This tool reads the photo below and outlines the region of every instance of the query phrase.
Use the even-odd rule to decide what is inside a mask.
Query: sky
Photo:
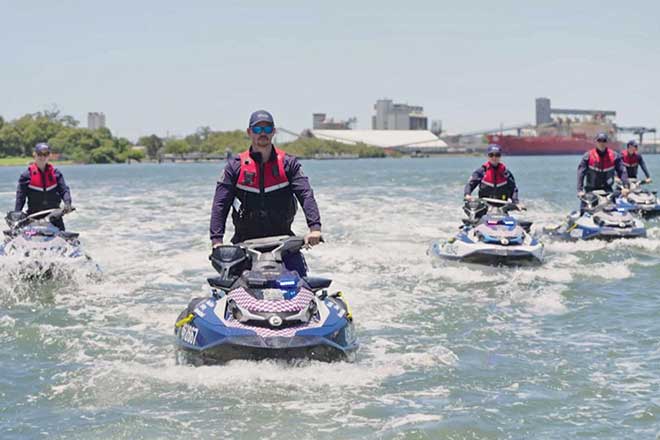
[[[423,107],[430,120],[441,119],[446,130],[455,133],[533,122],[535,97],[550,97],[553,107],[617,110],[617,124],[660,127],[659,93],[660,63],[660,1],[548,1],[532,6],[530,1],[330,1],[124,1],[0,1],[0,116],[9,119],[55,106],[86,124],[87,111],[104,112],[111,132],[134,140],[141,135],[185,135],[204,125],[216,130],[245,129],[251,111],[262,108],[272,111],[277,125],[297,132],[312,125],[312,112],[324,112],[337,119],[357,116],[357,128],[370,128],[374,102],[381,97]]]

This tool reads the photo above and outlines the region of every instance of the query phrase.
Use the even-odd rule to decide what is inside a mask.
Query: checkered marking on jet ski
[[[293,298],[289,300],[284,299],[270,300],[260,300],[255,298],[251,295],[242,287],[231,292],[228,297],[234,300],[239,307],[244,308],[252,312],[271,312],[275,313],[290,312],[297,312],[306,308],[314,297],[313,293],[303,289]]]

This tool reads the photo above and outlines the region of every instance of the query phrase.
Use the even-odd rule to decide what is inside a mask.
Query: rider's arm
[[[213,243],[221,243],[224,236],[227,218],[235,196],[235,187],[240,169],[240,161],[231,158],[224,169],[223,174],[217,182],[215,194],[212,205],[210,225],[210,238]]]
[[[582,158],[578,166],[577,173],[577,191],[579,192],[583,191],[584,185],[584,180],[588,167],[589,157],[589,153],[586,153]]]
[[[615,160],[615,169],[617,176],[621,179],[623,186],[627,188],[629,185],[629,181],[628,177],[627,170],[620,155],[617,155],[616,159]]]
[[[303,174],[301,165],[295,157],[287,155],[285,158],[285,171],[291,186],[292,191],[300,204],[305,215],[307,224],[311,231],[321,231],[321,222],[319,210],[315,197],[308,178]]]
[[[643,157],[640,153],[639,156],[639,165],[643,171],[646,177],[649,178],[651,177],[645,162]]]
[[[474,190],[481,182],[484,176],[484,167],[480,167],[474,171],[466,184],[464,188],[464,195],[470,195]]]
[[[510,171],[507,170],[508,175],[507,177],[509,184],[510,187],[513,188],[511,198],[512,202],[516,203],[517,204],[519,203],[518,192],[518,188],[516,184],[515,179],[513,175]]]
[[[56,179],[57,183],[57,186],[56,190],[65,204],[66,205],[71,205],[72,201],[69,188],[66,183],[62,174],[59,170],[55,170]]]
[[[29,170],[20,175],[18,182],[15,201],[15,206],[14,211],[22,211],[26,201],[27,197],[28,187],[30,180]]]

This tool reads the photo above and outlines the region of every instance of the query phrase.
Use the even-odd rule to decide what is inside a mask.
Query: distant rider
[[[622,152],[621,156],[627,172],[628,178],[637,178],[638,167],[641,167],[646,177],[645,182],[649,184],[652,180],[651,178],[643,157],[638,151],[638,143],[635,139],[628,141],[626,150]]]
[[[521,208],[525,207],[519,202],[518,195],[518,189],[513,174],[506,168],[505,164],[501,162],[502,150],[500,146],[496,144],[490,144],[487,149],[488,161],[474,171],[464,188],[464,199],[468,201],[474,200],[471,194],[478,185],[479,189],[478,194],[479,198],[491,198],[503,200],[510,200]]]
[[[598,190],[603,190],[609,193],[613,193],[613,186],[615,174],[621,179],[624,186],[621,193],[624,197],[628,195],[629,191],[628,186],[628,175],[622,159],[616,152],[608,148],[608,136],[604,133],[599,133],[596,138],[596,147],[585,153],[582,158],[577,170],[577,185],[578,197],[582,198],[586,192]]]
[[[251,141],[250,149],[229,159],[223,174],[218,181],[212,207],[210,227],[210,237],[214,248],[222,245],[225,231],[226,220],[232,207],[232,218],[235,229],[231,242],[236,243],[251,239],[280,235],[294,235],[291,228],[297,209],[297,201],[302,206],[310,232],[305,237],[306,243],[313,246],[321,241],[321,224],[319,210],[307,177],[303,174],[301,165],[296,158],[275,147],[271,142],[276,132],[273,116],[263,109],[251,114],[247,133]],[[284,263],[288,269],[297,271],[300,276],[306,276],[307,268],[301,253],[286,256]]]
[[[37,143],[34,149],[34,161],[19,177],[16,194],[14,211],[21,212],[27,199],[28,215],[41,211],[59,208],[61,202],[64,202],[64,211],[69,213],[72,209],[72,201],[69,188],[66,184],[62,173],[48,162],[52,150],[47,143]],[[61,230],[66,230],[61,216],[50,220],[52,224]]]

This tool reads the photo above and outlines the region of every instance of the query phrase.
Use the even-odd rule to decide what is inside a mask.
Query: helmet
[[[608,142],[608,135],[605,133],[600,133],[595,137],[596,142]]]
[[[638,142],[634,139],[633,139],[629,141],[628,140],[627,147],[632,147],[630,146],[637,147],[639,146]]]
[[[496,153],[502,153],[502,149],[500,145],[496,144],[489,144],[487,148],[487,154]]]

